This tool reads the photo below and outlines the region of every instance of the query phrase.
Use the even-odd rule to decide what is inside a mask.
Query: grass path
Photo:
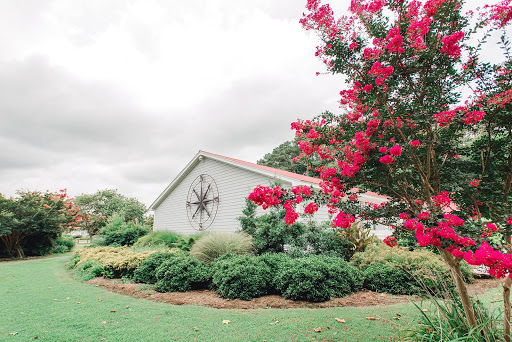
[[[416,310],[411,304],[401,304],[379,307],[281,310],[283,309],[225,310],[193,306],[176,306],[110,293],[103,289],[79,282],[69,276],[65,267],[68,256],[38,259],[20,262],[0,262],[0,341],[28,341],[36,338],[41,341],[211,341],[366,341],[393,340],[394,332],[399,330],[398,323],[406,325],[418,316]],[[399,322],[394,319],[397,312],[403,315]],[[348,323],[339,323],[334,318],[343,318]],[[378,320],[367,320],[366,316],[376,316]],[[223,324],[223,320],[229,320],[230,324]],[[320,327],[322,332],[313,332]]]

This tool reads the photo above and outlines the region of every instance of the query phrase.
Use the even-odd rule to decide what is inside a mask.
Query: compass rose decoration
[[[187,213],[189,221],[194,228],[200,231],[206,230],[211,225],[215,218],[217,212],[219,200],[217,187],[214,179],[210,176],[205,174],[201,174],[192,183],[189,190],[186,203]]]

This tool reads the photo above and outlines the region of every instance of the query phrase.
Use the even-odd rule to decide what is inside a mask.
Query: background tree
[[[80,214],[85,218],[83,226],[91,236],[96,233],[107,224],[109,218],[116,213],[122,213],[125,222],[133,221],[137,223],[144,223],[144,215],[147,211],[146,206],[135,198],[129,198],[121,194],[115,189],[100,190],[93,194],[81,194],[74,199],[74,203],[80,208]]]
[[[78,209],[67,197],[65,189],[55,193],[43,193],[36,191],[21,191],[17,192],[18,197],[8,199],[0,196],[0,240],[9,256],[16,256],[21,258],[28,254],[42,255],[48,252],[51,248],[55,239],[67,228],[73,227],[79,218],[78,213]]]
[[[316,52],[331,73],[343,75],[348,87],[340,92],[342,105],[347,113],[340,115],[326,113],[313,120],[299,120],[291,125],[300,139],[300,148],[306,156],[317,156],[332,163],[320,169],[321,187],[326,196],[331,213],[336,214],[332,224],[342,229],[350,227],[357,217],[380,221],[413,234],[421,246],[432,246],[438,249],[449,269],[460,296],[469,327],[477,327],[475,313],[460,270],[462,259],[474,265],[485,264],[492,275],[501,278],[512,272],[512,256],[507,249],[493,249],[487,241],[501,224],[510,228],[512,221],[510,210],[511,153],[512,93],[511,60],[507,31],[503,28],[512,18],[511,0],[506,0],[495,6],[485,6],[479,18],[473,18],[471,13],[463,13],[463,0],[429,0],[425,1],[383,0],[351,1],[350,15],[335,19],[330,5],[321,5],[319,0],[308,0],[306,13],[301,21],[305,28],[316,32],[321,40]],[[287,223],[292,224],[298,216],[294,205],[310,198],[302,189],[284,190],[278,187],[257,187],[250,197],[255,203],[265,206],[283,205],[287,212]],[[489,36],[500,36],[499,43],[505,52],[500,62],[485,63],[481,54]],[[391,198],[386,205],[369,207],[358,204],[356,188],[375,191]],[[505,295],[505,338],[510,339],[510,303]],[[392,246],[396,243],[392,237],[384,241]],[[494,222],[483,222],[484,215]]]
[[[271,152],[266,154],[263,158],[257,161],[257,164],[271,167],[283,170],[313,177],[318,177],[320,172],[314,171],[319,164],[319,158],[304,159],[301,163],[299,160],[305,155],[298,146],[299,140],[300,139],[296,138],[295,139],[282,143]]]

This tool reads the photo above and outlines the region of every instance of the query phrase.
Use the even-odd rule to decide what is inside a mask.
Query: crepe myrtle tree
[[[81,222],[82,218],[78,213],[79,210],[67,196],[67,191],[64,189],[57,192],[21,191],[17,191],[17,198],[5,198],[0,193],[0,243],[2,243],[10,256],[16,256],[20,258],[25,256],[23,245],[26,239],[32,236],[45,236],[51,239],[58,237],[64,230],[73,228]]]
[[[487,239],[498,231],[506,236],[509,243],[512,224],[511,207],[512,155],[512,63],[507,25],[512,21],[512,0],[507,0],[494,5],[485,5],[476,13],[463,11],[463,1],[455,0],[412,1],[408,0],[351,0],[349,15],[336,19],[330,7],[317,0],[308,0],[306,12],[301,20],[303,27],[318,34],[320,43],[316,52],[330,73],[342,75],[347,85],[340,93],[344,114],[325,113],[312,120],[302,120],[292,123],[302,153],[297,160],[315,156],[327,161],[318,171],[321,179],[320,187],[330,212],[334,215],[332,225],[341,229],[349,227],[358,218],[394,226],[398,230],[411,233],[421,246],[432,246],[438,249],[448,267],[461,299],[469,326],[477,327],[476,315],[460,270],[460,262],[464,260],[473,265],[486,265],[493,276],[504,279],[504,336],[510,341],[510,291],[512,264],[510,246],[491,247]],[[305,214],[313,214],[318,208],[319,197],[303,186],[290,189],[258,186],[249,198],[264,208],[279,205],[287,209],[286,224],[292,224],[299,216],[297,203],[302,203]],[[382,205],[364,205],[357,200],[358,192],[370,190],[389,196],[390,200]],[[482,50],[495,51],[499,47],[504,52],[497,62],[486,62]],[[397,245],[392,235],[384,241],[391,246]]]

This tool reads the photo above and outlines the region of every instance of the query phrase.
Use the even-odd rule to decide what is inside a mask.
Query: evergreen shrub
[[[156,268],[156,277],[155,290],[159,292],[183,292],[191,290],[202,289],[207,288],[211,279],[211,275],[208,267],[192,256],[184,255],[177,255],[163,262],[161,265]]]

